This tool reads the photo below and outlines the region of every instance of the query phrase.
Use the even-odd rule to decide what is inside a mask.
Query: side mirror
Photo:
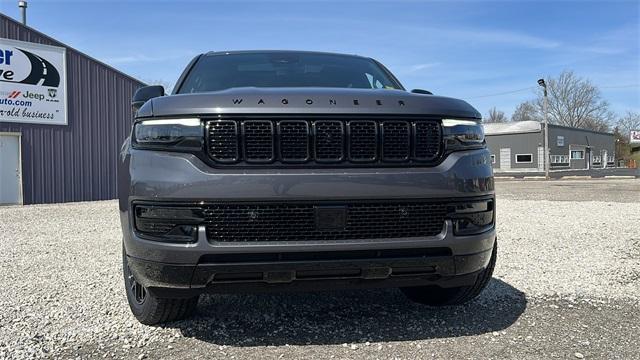
[[[429,95],[433,95],[433,93],[427,90],[419,89],[414,89],[410,91],[412,92],[410,93],[422,94]]]
[[[145,102],[153,98],[160,97],[165,95],[164,87],[160,85],[154,85],[150,86],[140,87],[135,93],[132,100],[132,107],[134,112],[138,110]]]

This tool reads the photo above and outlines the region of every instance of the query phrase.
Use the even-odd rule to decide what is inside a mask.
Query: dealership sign
[[[635,143],[640,143],[640,130],[632,130],[630,133],[630,143],[634,144]]]
[[[0,38],[0,122],[34,123],[56,125],[67,125],[66,74],[66,52],[64,48]]]

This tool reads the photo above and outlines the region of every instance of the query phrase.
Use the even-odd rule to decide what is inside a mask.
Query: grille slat
[[[279,129],[280,159],[285,162],[301,162],[309,159],[309,126],[306,121],[296,120],[292,120],[290,121],[281,121],[278,125]]]
[[[348,123],[349,135],[349,156],[351,160],[356,162],[363,161],[373,161],[377,159],[378,138],[377,123],[374,121],[352,121]]]
[[[363,166],[410,165],[428,165],[437,163],[442,154],[442,132],[440,122],[435,120],[399,120],[395,119],[371,120],[364,119],[332,120],[313,120],[294,118],[278,120],[211,120],[207,122],[207,143],[209,156],[214,162],[224,165],[266,165],[274,166],[291,164],[298,166],[312,165],[343,166],[351,164]]]
[[[447,213],[447,204],[427,202],[393,203],[371,203],[337,204],[345,207],[346,219],[344,229],[336,230],[317,230],[316,225],[316,204],[290,204],[280,203],[258,204],[223,204],[207,206],[204,211],[208,240],[214,242],[242,242],[289,241],[346,240],[388,238],[405,238],[435,236],[442,231]]]
[[[247,121],[243,122],[244,155],[245,160],[249,162],[271,162],[274,158],[274,139],[273,122],[265,120],[258,120],[256,121]]]
[[[210,156],[216,161],[223,162],[236,162],[239,158],[238,133],[237,123],[235,121],[227,120],[220,120],[216,121],[210,121],[208,124],[209,139],[208,143]]]
[[[344,144],[344,124],[340,121],[316,121],[314,124],[315,152],[315,160],[321,162],[337,162],[343,160]]]
[[[382,123],[383,140],[382,149],[382,154],[383,160],[391,161],[395,162],[409,160],[410,148],[410,132],[409,123],[405,121],[386,121]]]
[[[439,143],[441,136],[440,126],[436,123],[432,122],[415,122],[413,125],[415,143],[414,148],[414,155],[416,159],[423,160],[432,160],[437,157],[440,148]]]

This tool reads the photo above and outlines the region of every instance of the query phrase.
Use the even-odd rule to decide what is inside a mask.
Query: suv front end
[[[490,279],[496,255],[495,204],[492,169],[477,111],[461,100],[409,93],[401,89],[285,88],[243,88],[152,98],[138,109],[130,140],[123,145],[119,171],[119,201],[123,234],[123,262],[129,302],[136,317],[143,323],[156,323],[182,317],[192,311],[201,293],[385,287],[400,287],[411,299],[432,305],[464,303],[476,296]]]

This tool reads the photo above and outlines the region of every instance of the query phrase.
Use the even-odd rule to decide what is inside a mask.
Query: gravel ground
[[[494,279],[479,299],[465,306],[435,309],[409,303],[396,289],[288,294],[207,296],[201,299],[197,317],[161,327],[140,326],[131,315],[126,303],[121,272],[120,231],[115,201],[0,208],[0,358],[50,357],[55,358],[276,358],[280,359],[319,358],[516,358],[520,359],[559,358],[640,358],[637,340],[640,336],[640,235],[636,229],[640,219],[640,180],[588,180],[572,182],[557,181],[547,184],[536,182],[498,182],[498,208],[499,258]],[[532,198],[531,186],[537,187],[544,195]]]

